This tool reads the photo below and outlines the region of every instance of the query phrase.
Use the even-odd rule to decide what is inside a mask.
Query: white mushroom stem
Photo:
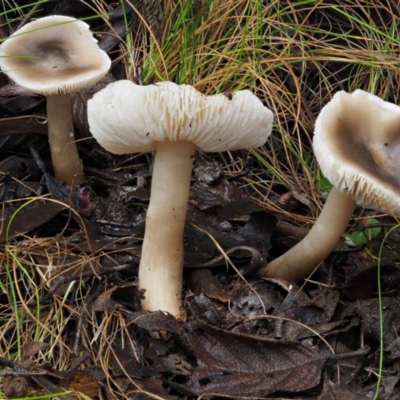
[[[156,143],[156,151],[154,162],[151,189],[151,198],[147,212],[145,233],[139,270],[139,287],[145,290],[145,298],[142,302],[143,308],[150,311],[164,310],[178,318],[184,318],[184,311],[182,305],[182,299],[183,247],[183,237],[190,187],[191,175],[195,145],[189,142],[176,142],[166,141]]]
[[[71,96],[68,94],[64,95],[59,95],[47,96],[47,109],[48,129],[49,141],[53,166],[56,178],[66,181],[68,185],[75,184],[79,184],[84,182],[84,178],[81,161],[78,154],[74,136],[74,130],[72,112]]]
[[[352,197],[344,193],[333,187],[319,217],[306,237],[290,250],[261,269],[257,274],[278,277],[288,281],[297,281],[310,275],[319,264],[331,253],[338,243],[346,228],[356,206],[356,204]]]

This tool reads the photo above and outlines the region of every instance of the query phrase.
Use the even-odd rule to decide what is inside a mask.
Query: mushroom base
[[[259,275],[265,275],[277,277],[289,281],[297,281],[310,275],[318,266],[333,250],[339,241],[344,232],[353,213],[356,205],[355,201],[348,194],[344,193],[333,187],[324,206],[320,215],[312,228],[305,238],[287,252],[267,265],[258,272]]]
[[[139,288],[145,290],[145,298],[142,302],[143,308],[150,311],[162,310],[168,312],[178,318],[184,318],[181,295],[182,287],[183,261],[183,238],[190,187],[191,175],[195,145],[188,142],[173,142],[168,141],[156,143],[156,147],[151,188],[151,196],[146,218],[146,225],[139,271]]]

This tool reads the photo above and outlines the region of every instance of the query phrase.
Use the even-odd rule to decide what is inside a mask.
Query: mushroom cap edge
[[[102,147],[115,154],[124,154],[153,151],[156,142],[165,140],[176,141],[190,141],[202,150],[208,152],[216,152],[241,149],[248,147],[257,147],[264,144],[272,131],[273,114],[252,92],[245,90],[234,92],[231,97],[224,94],[205,96],[189,85],[179,85],[166,81],[146,86],[138,85],[130,81],[125,80],[112,83],[97,93],[88,102],[88,119],[91,132]]]
[[[350,94],[343,91],[336,93],[330,102],[325,105],[316,119],[313,143],[314,152],[322,172],[326,177],[339,191],[350,194],[360,206],[395,215],[400,217],[400,106],[387,102],[372,94],[358,89]],[[353,137],[352,142],[348,139]]]

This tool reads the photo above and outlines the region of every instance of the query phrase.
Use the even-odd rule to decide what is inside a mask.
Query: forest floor
[[[346,234],[354,239],[365,234],[365,243],[357,246],[345,239],[308,279],[296,283],[255,275],[265,259],[275,258],[304,238],[320,212],[331,186],[320,172],[312,151],[312,135],[316,116],[336,91],[362,89],[398,104],[399,70],[399,9],[392,1],[368,2],[271,1],[163,1],[156,5],[146,1],[41,1],[23,6],[8,0],[0,11],[0,35],[4,40],[20,26],[38,17],[59,14],[86,20],[113,62],[110,73],[95,87],[73,95],[74,120],[79,151],[84,167],[86,182],[72,187],[54,178],[48,149],[45,99],[18,88],[4,74],[0,74],[0,199],[2,204],[0,266],[0,399],[13,397],[23,399],[265,399],[400,399],[400,307],[399,232],[394,217],[357,207]],[[143,312],[137,280],[146,211],[150,194],[152,157],[148,154],[116,156],[105,151],[91,138],[87,121],[87,100],[111,81],[129,79],[148,84],[163,80],[192,84],[205,95],[250,88],[275,114],[273,133],[263,148],[207,155],[196,152],[185,234],[184,304],[186,317],[184,322],[162,312]],[[372,219],[375,229],[373,233],[365,227]]]

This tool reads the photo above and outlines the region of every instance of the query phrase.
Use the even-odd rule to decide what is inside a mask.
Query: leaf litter
[[[140,300],[144,294],[137,289],[136,280],[147,205],[150,191],[150,165],[147,157],[111,156],[90,140],[85,113],[86,100],[108,82],[121,78],[121,70],[116,68],[99,85],[74,97],[74,120],[81,140],[78,144],[89,181],[71,189],[53,178],[47,144],[44,99],[17,89],[2,77],[0,92],[0,195],[2,206],[0,239],[3,243],[0,303],[1,330],[0,335],[2,390],[7,397],[68,391],[62,398],[79,398],[80,393],[90,398],[173,399],[218,398],[272,398],[351,399],[372,398],[375,391],[380,333],[378,304],[376,298],[376,263],[360,249],[337,248],[318,275],[319,283],[309,282],[303,287],[277,280],[255,278],[254,273],[269,255],[277,254],[304,237],[308,230],[287,214],[278,216],[248,197],[255,191],[243,189],[243,178],[253,178],[256,173],[243,155],[243,171],[227,175],[223,156],[208,157],[196,152],[191,196],[185,233],[185,303],[188,321],[182,322],[160,312],[150,314],[141,310]],[[385,368],[379,394],[382,399],[399,399],[399,306],[395,296],[400,282],[395,264],[398,260],[398,234],[396,230],[386,243],[383,254],[383,311]],[[285,191],[277,184],[274,190],[282,196],[270,195],[284,210],[304,214],[314,211],[314,204],[300,187]],[[126,32],[123,9],[120,4],[110,12],[110,26],[99,26],[104,33],[99,46],[109,51],[117,48]],[[61,13],[84,17],[90,12],[80,1],[60,2]],[[377,253],[381,235],[367,243],[372,255]],[[127,16],[131,27],[138,25],[137,13],[130,10]],[[46,4],[42,13],[53,13],[52,5]],[[268,173],[262,172],[261,179],[270,180]],[[16,303],[10,294],[14,291],[18,294]]]
[[[187,281],[194,294],[186,298],[190,322],[180,322],[162,313],[148,313],[141,311],[140,300],[143,294],[127,281],[135,276],[140,257],[140,240],[143,230],[143,219],[138,218],[136,225],[129,221],[129,204],[138,200],[133,191],[128,197],[123,186],[111,182],[113,201],[97,194],[90,184],[74,188],[70,203],[57,203],[55,216],[49,207],[43,217],[40,211],[40,199],[32,212],[34,224],[25,223],[23,232],[18,230],[20,222],[16,219],[13,232],[15,238],[26,232],[38,238],[49,231],[48,224],[58,224],[60,229],[69,221],[71,233],[63,236],[68,250],[64,253],[41,242],[45,253],[38,249],[24,249],[24,241],[20,245],[20,258],[28,256],[45,280],[48,294],[40,299],[45,310],[54,295],[66,296],[70,285],[78,279],[87,284],[86,292],[81,289],[71,298],[82,296],[75,324],[75,333],[70,346],[76,355],[81,351],[83,338],[94,328],[91,350],[97,353],[96,359],[107,359],[107,373],[117,387],[126,393],[149,392],[166,399],[222,396],[266,398],[272,395],[286,395],[304,393],[316,394],[320,386],[324,368],[337,362],[337,357],[342,356],[341,360],[357,360],[371,354],[367,346],[363,350],[355,340],[337,346],[340,336],[359,328],[376,342],[376,319],[372,323],[371,305],[350,306],[338,313],[339,293],[336,289],[324,288],[307,293],[297,286],[273,280],[254,280],[250,266],[253,259],[265,256],[277,218],[252,203],[235,190],[227,198],[225,185],[223,205],[215,201],[213,209],[190,208],[184,245],[191,249],[195,246],[200,250],[187,254]],[[82,371],[86,379],[68,371],[46,372],[39,379],[39,387],[53,394],[61,389],[76,390],[90,396],[106,384],[106,375],[92,372],[89,366]],[[66,202],[68,198],[66,187],[45,172],[42,187],[47,187],[53,198]],[[40,358],[24,366],[24,357],[20,363],[10,364],[14,372],[23,371],[27,375],[47,370]],[[238,279],[233,269],[227,273],[225,259],[221,257],[205,231],[214,237],[246,279]],[[126,205],[114,215],[118,216],[104,233],[104,223],[108,216],[103,210],[110,209],[117,197]],[[87,258],[88,242],[81,236],[88,226],[92,229],[90,239],[96,257]],[[26,377],[23,391],[37,387],[39,378]],[[109,330],[108,324],[117,328],[109,339],[103,338],[109,344],[106,348],[99,338]],[[387,349],[397,359],[397,346]],[[198,195],[193,187],[199,205],[206,188]],[[10,393],[7,388],[9,378],[4,378],[5,392]],[[332,351],[332,345],[341,349],[336,355]],[[140,201],[148,201],[148,196],[140,196]],[[211,196],[219,194],[213,186]],[[85,387],[78,386],[82,378]],[[9,219],[4,213],[5,226]],[[26,222],[30,219],[27,207]],[[93,380],[92,387],[86,382]],[[76,217],[71,217],[71,208]]]

